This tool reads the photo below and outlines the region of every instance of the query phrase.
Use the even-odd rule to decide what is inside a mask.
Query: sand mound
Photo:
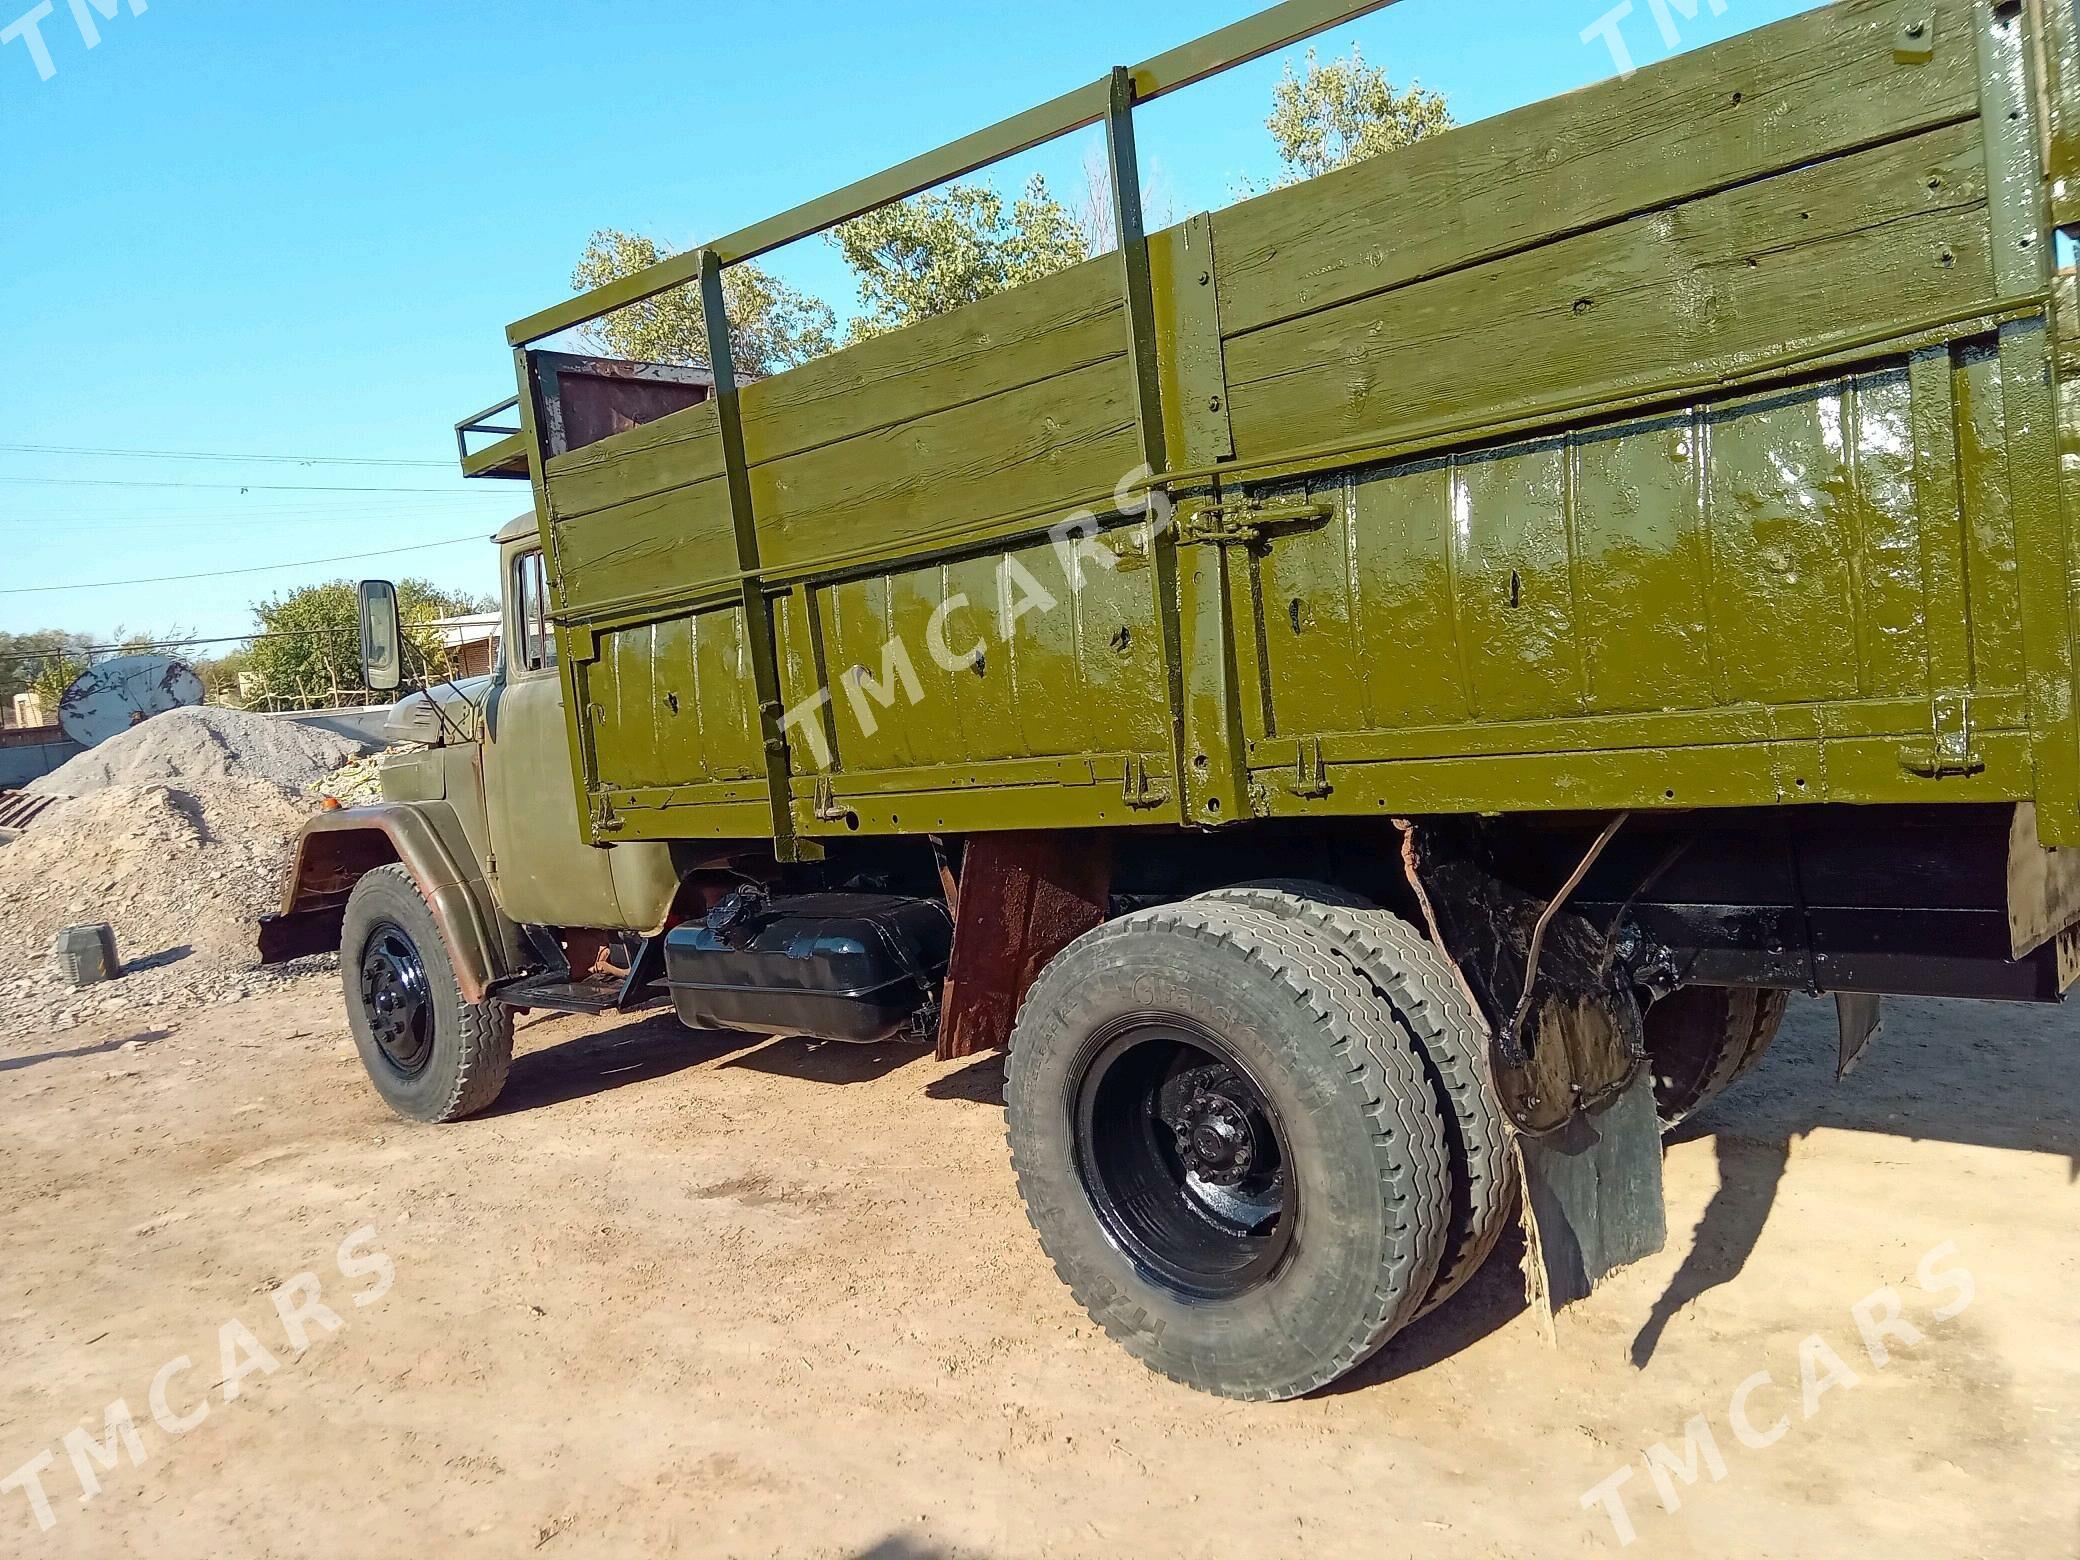
[[[0,1014],[68,1026],[77,1014],[111,1004],[134,1006],[181,1005],[238,997],[270,977],[255,968],[257,919],[277,911],[289,850],[312,804],[290,798],[273,780],[233,778],[188,792],[157,785],[107,787],[55,807],[13,844],[0,849],[0,969],[25,972],[0,986]],[[127,973],[123,980],[77,993],[61,986],[49,955],[56,934],[68,925],[111,923]]]
[[[157,716],[75,758],[24,789],[37,793],[81,797],[109,788],[163,784],[195,792],[223,781],[261,781],[299,794],[368,749],[352,739],[292,721],[231,709],[190,707]]]

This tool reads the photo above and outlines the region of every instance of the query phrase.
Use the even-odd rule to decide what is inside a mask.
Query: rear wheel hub
[[[1088,1196],[1109,1236],[1148,1280],[1191,1301],[1235,1299],[1274,1278],[1291,1252],[1299,1201],[1280,1124],[1266,1096],[1216,1036],[1182,1020],[1151,1016],[1116,1026],[1096,1040],[1083,1064],[1073,1099],[1078,1167]]]

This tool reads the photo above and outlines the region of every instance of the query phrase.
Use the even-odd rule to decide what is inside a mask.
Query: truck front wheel
[[[1364,1361],[1416,1315],[1431,1288],[1446,1241],[1452,1200],[1445,1136],[1406,1021],[1304,924],[1243,906],[1187,902],[1122,918],[1080,939],[1046,969],[1026,1000],[1011,1044],[1007,1096],[1011,1156],[1028,1213],[1049,1256],[1075,1296],[1114,1339],[1160,1374],[1209,1393],[1244,1400],[1291,1399],[1325,1386]]]
[[[429,1124],[454,1122],[488,1109],[503,1089],[512,1057],[512,1013],[495,1002],[471,1004],[464,999],[436,919],[409,872],[400,865],[369,871],[354,888],[345,913],[341,949],[342,976],[350,1028],[365,1068],[378,1093],[398,1115]]]

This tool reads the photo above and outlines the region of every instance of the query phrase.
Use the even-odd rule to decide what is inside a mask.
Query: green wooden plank
[[[999,515],[1071,505],[1091,492],[1108,492],[1140,462],[1130,386],[1117,360],[761,466],[751,472],[763,559],[771,569],[802,565],[867,544],[897,557],[914,538],[955,521],[981,524]]]
[[[727,475],[716,403],[708,402],[551,460],[545,469],[562,517],[574,520],[611,507]]]
[[[465,477],[478,478],[494,476],[507,477],[526,477],[529,473],[525,435],[515,433],[462,457],[462,469]]]
[[[1130,73],[1138,100],[1145,102],[1175,92],[1314,36],[1389,7],[1399,0],[1286,0],[1282,3],[1134,67]]]
[[[1126,351],[1114,263],[1101,259],[945,315],[740,389],[747,459],[754,468],[856,437],[887,431],[902,424],[1118,358]],[[663,492],[723,472],[715,408],[704,404],[552,461],[549,469],[564,513],[576,515]]]
[[[1704,378],[1736,375],[1749,363],[1914,317],[1963,310],[1992,294],[1983,164],[1974,125],[1966,123],[1736,189],[1487,266],[1341,306],[1230,340],[1227,358],[1238,452],[1253,461],[1341,438],[1392,441],[1397,432],[1448,419],[1505,422],[1523,406],[1566,397],[1616,400],[1665,380],[1674,362]]]
[[[572,620],[594,621],[647,601],[662,609],[722,589],[735,592],[739,569],[726,483],[719,477],[677,491],[598,511],[574,521],[559,520],[554,528],[565,580],[559,611]]]
[[[1218,214],[1224,328],[1234,335],[1375,292],[1489,262],[1592,227],[1816,160],[1953,122],[1977,111],[1968,0],[1937,3],[1939,48],[1926,65],[1901,64],[1893,52],[1902,11],[1930,14],[1928,0],[1856,0],[1828,6],[1619,79],[1483,121]]]

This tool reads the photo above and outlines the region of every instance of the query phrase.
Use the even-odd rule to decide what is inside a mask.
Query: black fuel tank
[[[667,982],[679,1017],[687,1026],[870,1044],[895,1037],[935,1001],[951,955],[952,925],[945,907],[936,901],[878,895],[826,894],[767,901],[754,894],[731,895],[706,921],[676,928],[666,939]]]

